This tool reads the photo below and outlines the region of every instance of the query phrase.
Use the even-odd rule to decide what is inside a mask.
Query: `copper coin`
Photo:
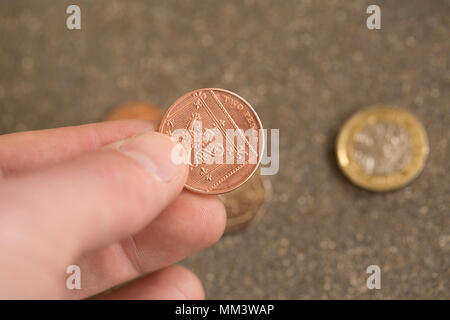
[[[261,215],[264,208],[270,199],[271,195],[271,187],[270,180],[260,175],[259,172],[256,172],[244,185],[237,189],[225,194],[219,196],[225,206],[227,214],[227,221],[225,233],[230,233],[244,229],[254,221],[257,216]]]
[[[262,127],[261,123],[256,113],[249,103],[235,93],[223,89],[207,88],[193,91],[186,94],[174,102],[165,114],[160,125],[159,131],[177,138],[183,145],[190,155],[190,171],[185,187],[192,191],[208,194],[218,194],[228,192],[240,186],[250,178],[257,168],[262,157],[263,135],[260,134]]]
[[[153,104],[144,102],[131,102],[119,106],[113,109],[109,112],[105,118],[106,121],[113,120],[124,120],[128,119],[145,120],[151,120],[160,121],[163,116],[163,112],[161,108]]]

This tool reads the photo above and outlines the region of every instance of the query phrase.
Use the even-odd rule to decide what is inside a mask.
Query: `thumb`
[[[0,183],[0,226],[24,233],[19,238],[16,233],[13,239],[21,239],[26,243],[16,244],[13,252],[19,252],[17,246],[23,245],[25,250],[38,244],[47,248],[46,252],[57,250],[58,254],[69,253],[68,259],[72,259],[74,254],[97,248],[137,232],[154,219],[181,191],[185,182],[188,170],[185,164],[177,164],[172,161],[172,150],[176,145],[169,137],[159,133],[151,132],[127,139],[36,172],[9,179]],[[8,233],[4,230],[0,230],[3,236]]]

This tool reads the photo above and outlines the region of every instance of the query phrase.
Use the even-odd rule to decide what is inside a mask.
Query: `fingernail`
[[[169,182],[175,177],[186,173],[186,165],[184,163],[172,161],[174,149],[177,149],[177,144],[173,142],[169,136],[160,133],[152,132],[136,136],[126,140],[117,143],[116,148],[118,151],[134,160],[142,167],[153,175],[159,180],[165,182]]]

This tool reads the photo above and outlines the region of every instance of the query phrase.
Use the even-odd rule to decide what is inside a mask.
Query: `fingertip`
[[[163,275],[172,284],[175,290],[179,292],[179,296],[175,298],[190,300],[201,300],[205,299],[205,294],[203,286],[199,278],[193,272],[186,268],[178,265],[173,265],[163,270]]]
[[[104,295],[97,297],[97,299],[116,300],[129,300],[127,299],[140,300],[201,300],[205,298],[205,294],[202,283],[196,275],[185,267],[174,265],[157,271],[131,282],[126,285]]]
[[[171,234],[176,233],[193,247],[199,250],[206,248],[212,245],[220,239],[224,232],[226,224],[226,212],[224,206],[217,195],[203,195],[197,194],[184,190],[176,200],[167,209],[168,215],[162,218],[164,225],[168,226],[169,222],[177,230],[172,230]]]
[[[184,189],[179,196],[147,227],[133,237],[134,241],[134,245],[127,250],[132,253],[135,247],[139,249],[139,265],[144,270],[156,270],[180,261],[188,256],[212,245],[220,239],[224,232],[226,221],[226,214],[224,206],[217,196],[207,195],[198,195]]]
[[[225,230],[227,217],[226,214],[226,210],[222,202],[218,196],[214,195],[199,195],[200,199],[207,207],[207,209],[204,209],[202,213],[202,218],[204,222],[201,224],[204,229],[199,231],[205,235],[204,239],[204,243],[205,247],[209,247],[218,241],[222,237]]]

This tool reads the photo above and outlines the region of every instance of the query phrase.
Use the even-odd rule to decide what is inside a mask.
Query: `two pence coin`
[[[187,150],[189,155],[189,174],[185,187],[192,191],[207,194],[218,194],[228,192],[237,188],[246,182],[256,170],[260,162],[262,155],[263,138],[260,132],[262,125],[256,113],[249,103],[235,93],[222,89],[208,88],[192,91],[182,96],[172,104],[165,114],[160,124],[159,132],[176,137]]]

